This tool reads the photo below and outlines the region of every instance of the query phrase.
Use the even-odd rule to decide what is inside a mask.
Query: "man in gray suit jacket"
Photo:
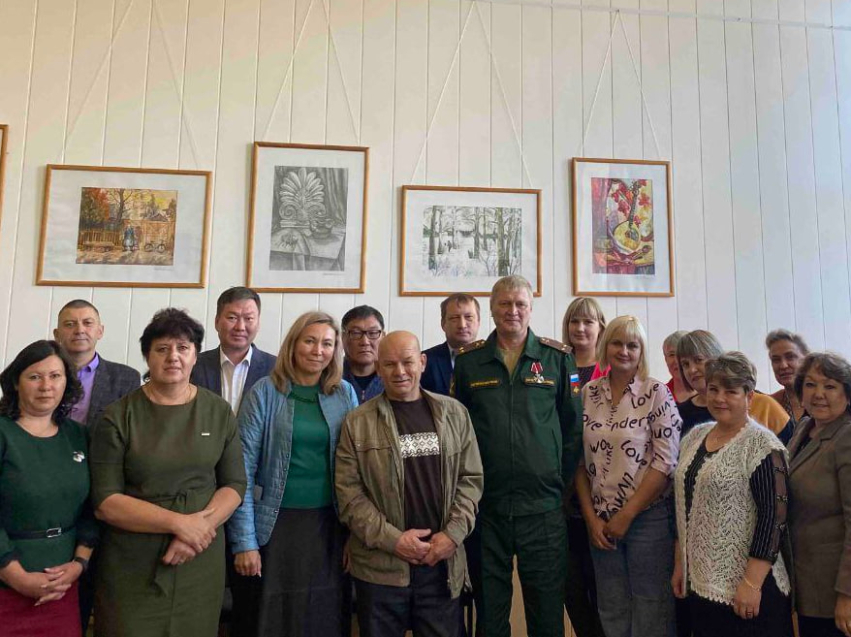
[[[259,295],[248,287],[231,287],[223,292],[218,299],[215,326],[220,342],[219,347],[199,353],[190,381],[221,396],[230,404],[236,414],[243,399],[257,381],[270,374],[276,364],[276,357],[255,347],[253,342],[259,330],[261,303]],[[227,585],[232,597],[232,609],[231,634],[235,637],[255,637],[257,633],[256,621],[259,610],[256,601],[260,593],[260,581],[255,578],[241,576],[233,569],[233,559],[228,542],[227,559]],[[224,609],[228,607],[227,594]],[[226,618],[226,609],[221,617]]]
[[[88,427],[97,423],[106,407],[141,386],[141,379],[138,371],[128,366],[106,360],[96,352],[97,344],[103,336],[104,328],[97,308],[88,301],[77,299],[66,303],[59,312],[56,328],[53,333],[55,339],[71,358],[84,391],[83,397],[73,406],[70,415],[72,419]],[[81,620],[84,635],[88,625],[93,603],[94,560],[79,581],[79,597]]]
[[[84,425],[91,426],[97,422],[106,406],[118,400],[128,393],[140,387],[141,379],[138,371],[126,365],[109,361],[100,356],[96,351],[97,345],[104,333],[104,326],[101,322],[99,313],[96,307],[88,301],[77,299],[69,302],[63,306],[58,315],[57,326],[54,330],[54,338],[68,354],[77,370],[77,375],[84,389],[83,398],[73,406],[70,417]]]

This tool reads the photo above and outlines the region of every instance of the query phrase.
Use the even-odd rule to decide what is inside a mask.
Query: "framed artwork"
[[[368,148],[362,147],[286,144],[255,142],[253,150],[247,266],[247,286],[261,292],[361,293],[365,290],[368,162]]]
[[[210,216],[211,173],[204,171],[169,170],[60,165],[47,165],[36,285],[49,285],[125,287],[171,287],[202,288],[206,281],[206,261]]]
[[[402,190],[402,210],[400,268],[400,296],[444,296],[457,292],[486,296],[499,278],[509,275],[522,275],[531,283],[535,296],[540,296],[542,289],[541,254],[541,190],[522,189],[425,186],[404,186]]]
[[[613,296],[673,296],[673,250],[671,196],[671,164],[666,161],[625,160],[574,158],[572,162],[573,183],[572,198],[573,282],[574,295]]]
[[[8,131],[8,125],[0,124],[0,225],[2,222],[3,200],[5,178],[5,170],[7,149]]]

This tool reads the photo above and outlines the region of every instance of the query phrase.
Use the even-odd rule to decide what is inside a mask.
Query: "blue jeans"
[[[592,546],[591,551],[597,582],[598,608],[606,637],[673,637],[675,630],[674,599],[670,582],[673,571],[674,555],[671,502],[662,501],[645,510],[634,519],[625,537],[617,541],[615,550],[601,550]]]

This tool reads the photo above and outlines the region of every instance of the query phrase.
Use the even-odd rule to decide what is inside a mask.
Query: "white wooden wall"
[[[216,296],[227,286],[244,283],[250,152],[253,140],[370,146],[367,292],[363,295],[264,295],[260,346],[274,352],[295,315],[318,306],[339,316],[354,304],[369,303],[384,311],[391,329],[411,329],[429,346],[440,340],[438,299],[401,298],[397,294],[400,185],[411,183],[542,188],[544,296],[535,302],[533,328],[541,334],[558,336],[562,314],[571,299],[568,164],[573,155],[673,160],[677,294],[673,299],[603,299],[607,317],[631,312],[649,327],[653,373],[666,379],[660,351],[662,339],[674,329],[709,328],[729,348],[741,348],[758,362],[763,388],[775,387],[761,340],[769,329],[781,326],[801,331],[814,349],[828,347],[851,357],[851,306],[848,252],[851,241],[851,0],[588,0],[570,3],[437,0],[0,0],[0,123],[10,124],[4,212],[0,229],[0,364],[5,365],[25,343],[50,335],[58,308],[73,297],[88,298],[100,308],[107,332],[100,349],[106,357],[143,367],[137,339],[155,309],[169,305],[186,307],[212,331]],[[213,227],[207,290],[35,287],[34,280],[45,164],[61,163],[214,170]],[[604,66],[615,9],[620,7],[628,41],[618,25]],[[638,65],[647,109],[633,71],[628,42]]]

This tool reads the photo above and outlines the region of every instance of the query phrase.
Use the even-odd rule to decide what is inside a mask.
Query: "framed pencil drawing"
[[[572,209],[573,295],[666,297],[674,294],[671,176],[671,162],[657,161],[574,158],[572,162]]]
[[[255,142],[253,150],[247,266],[247,285],[260,292],[363,293],[365,286],[368,162],[368,148],[362,147],[308,145]]]
[[[7,149],[8,137],[8,125],[0,124],[0,227],[2,227],[2,219],[5,179],[5,170]]]
[[[204,287],[206,279],[206,256],[209,230],[211,173],[203,171],[96,167],[91,166],[47,165],[36,285],[51,285],[126,287]]]
[[[400,277],[400,296],[443,296],[456,292],[487,296],[498,278],[508,275],[523,275],[531,284],[536,297],[542,292],[540,190],[521,189],[426,186],[404,186],[402,190],[402,207]]]

